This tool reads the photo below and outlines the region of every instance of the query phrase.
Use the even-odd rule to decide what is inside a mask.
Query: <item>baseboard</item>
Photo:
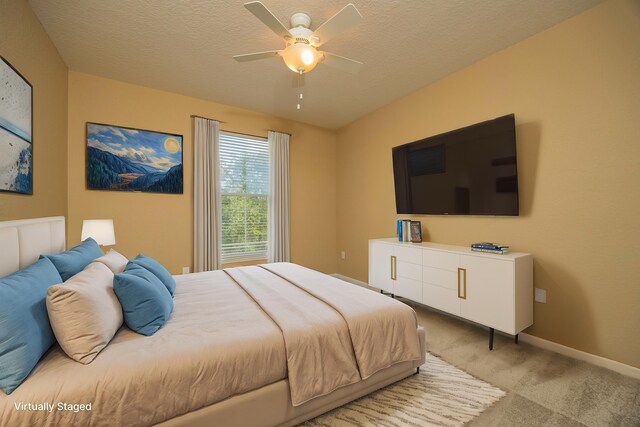
[[[605,368],[636,379],[640,379],[640,369],[629,365],[589,353],[569,347],[525,333],[519,333],[519,340],[537,347],[554,352],[569,357],[587,362],[591,364]],[[334,272],[332,276],[354,284],[372,289],[377,289],[370,286],[366,283]]]
[[[569,347],[525,333],[520,333],[519,336],[520,341],[525,342],[543,349],[555,352],[575,359],[584,361],[594,365],[602,367],[636,379],[640,379],[640,369],[629,365]]]

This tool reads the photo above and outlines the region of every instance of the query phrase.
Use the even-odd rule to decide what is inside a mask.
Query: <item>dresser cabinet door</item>
[[[515,334],[514,301],[514,269],[513,262],[466,255],[460,255],[460,269],[458,273],[460,293],[463,297],[461,301],[461,316],[465,318],[510,334]]]
[[[376,242],[369,242],[369,284],[374,287],[379,288],[386,292],[393,293],[394,289],[392,275],[395,274],[392,256],[393,254],[393,245]]]

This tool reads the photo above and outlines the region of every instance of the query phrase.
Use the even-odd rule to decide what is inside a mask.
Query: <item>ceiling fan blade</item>
[[[263,59],[279,56],[281,51],[277,50],[272,51],[268,51],[246,54],[233,56],[234,59],[239,62],[245,62]]]
[[[314,31],[314,32],[309,38],[315,46],[319,46],[325,43],[338,34],[350,28],[358,23],[363,18],[354,5],[350,3]]]
[[[322,52],[323,56],[321,63],[350,73],[355,74],[359,73],[361,69],[364,64],[361,62],[327,52]]]
[[[264,4],[259,1],[252,1],[254,2],[245,3],[244,6],[261,21],[267,26],[275,33],[281,37],[287,39],[293,37],[289,31],[267,8]]]

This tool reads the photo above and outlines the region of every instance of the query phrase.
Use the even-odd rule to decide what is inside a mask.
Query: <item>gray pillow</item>
[[[102,263],[108,267],[115,275],[124,271],[126,266],[129,261],[126,257],[121,254],[113,249],[110,249],[107,254],[95,259],[94,262],[98,262]]]
[[[82,271],[61,284],[50,286],[47,291],[46,305],[51,326],[58,342],[67,355],[74,360],[84,364],[89,364],[110,341],[121,326],[123,322],[122,308],[113,290],[113,282],[114,274],[105,264],[98,262],[92,262]]]

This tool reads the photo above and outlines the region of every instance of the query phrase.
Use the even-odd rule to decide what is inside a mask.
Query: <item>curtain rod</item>
[[[194,118],[200,118],[202,119],[216,121],[220,123],[226,123],[226,122],[215,119],[210,118],[197,115],[192,115],[189,117]]]
[[[240,135],[256,138],[266,139],[265,138],[265,137],[260,135],[256,135],[245,133],[233,131],[223,130],[221,130],[222,132]]]
[[[289,136],[293,136],[292,135],[291,133],[279,131],[271,129],[265,129],[263,130],[269,131],[285,134]]]
[[[221,121],[214,119],[197,115],[192,115],[189,117],[194,118],[201,118],[201,119],[217,121],[222,124],[226,124],[228,122]],[[288,135],[288,136],[292,136],[292,134],[291,133],[279,131],[271,129],[262,129],[268,131],[276,132]],[[237,133],[239,132],[234,132]],[[248,135],[251,136],[253,135]]]

